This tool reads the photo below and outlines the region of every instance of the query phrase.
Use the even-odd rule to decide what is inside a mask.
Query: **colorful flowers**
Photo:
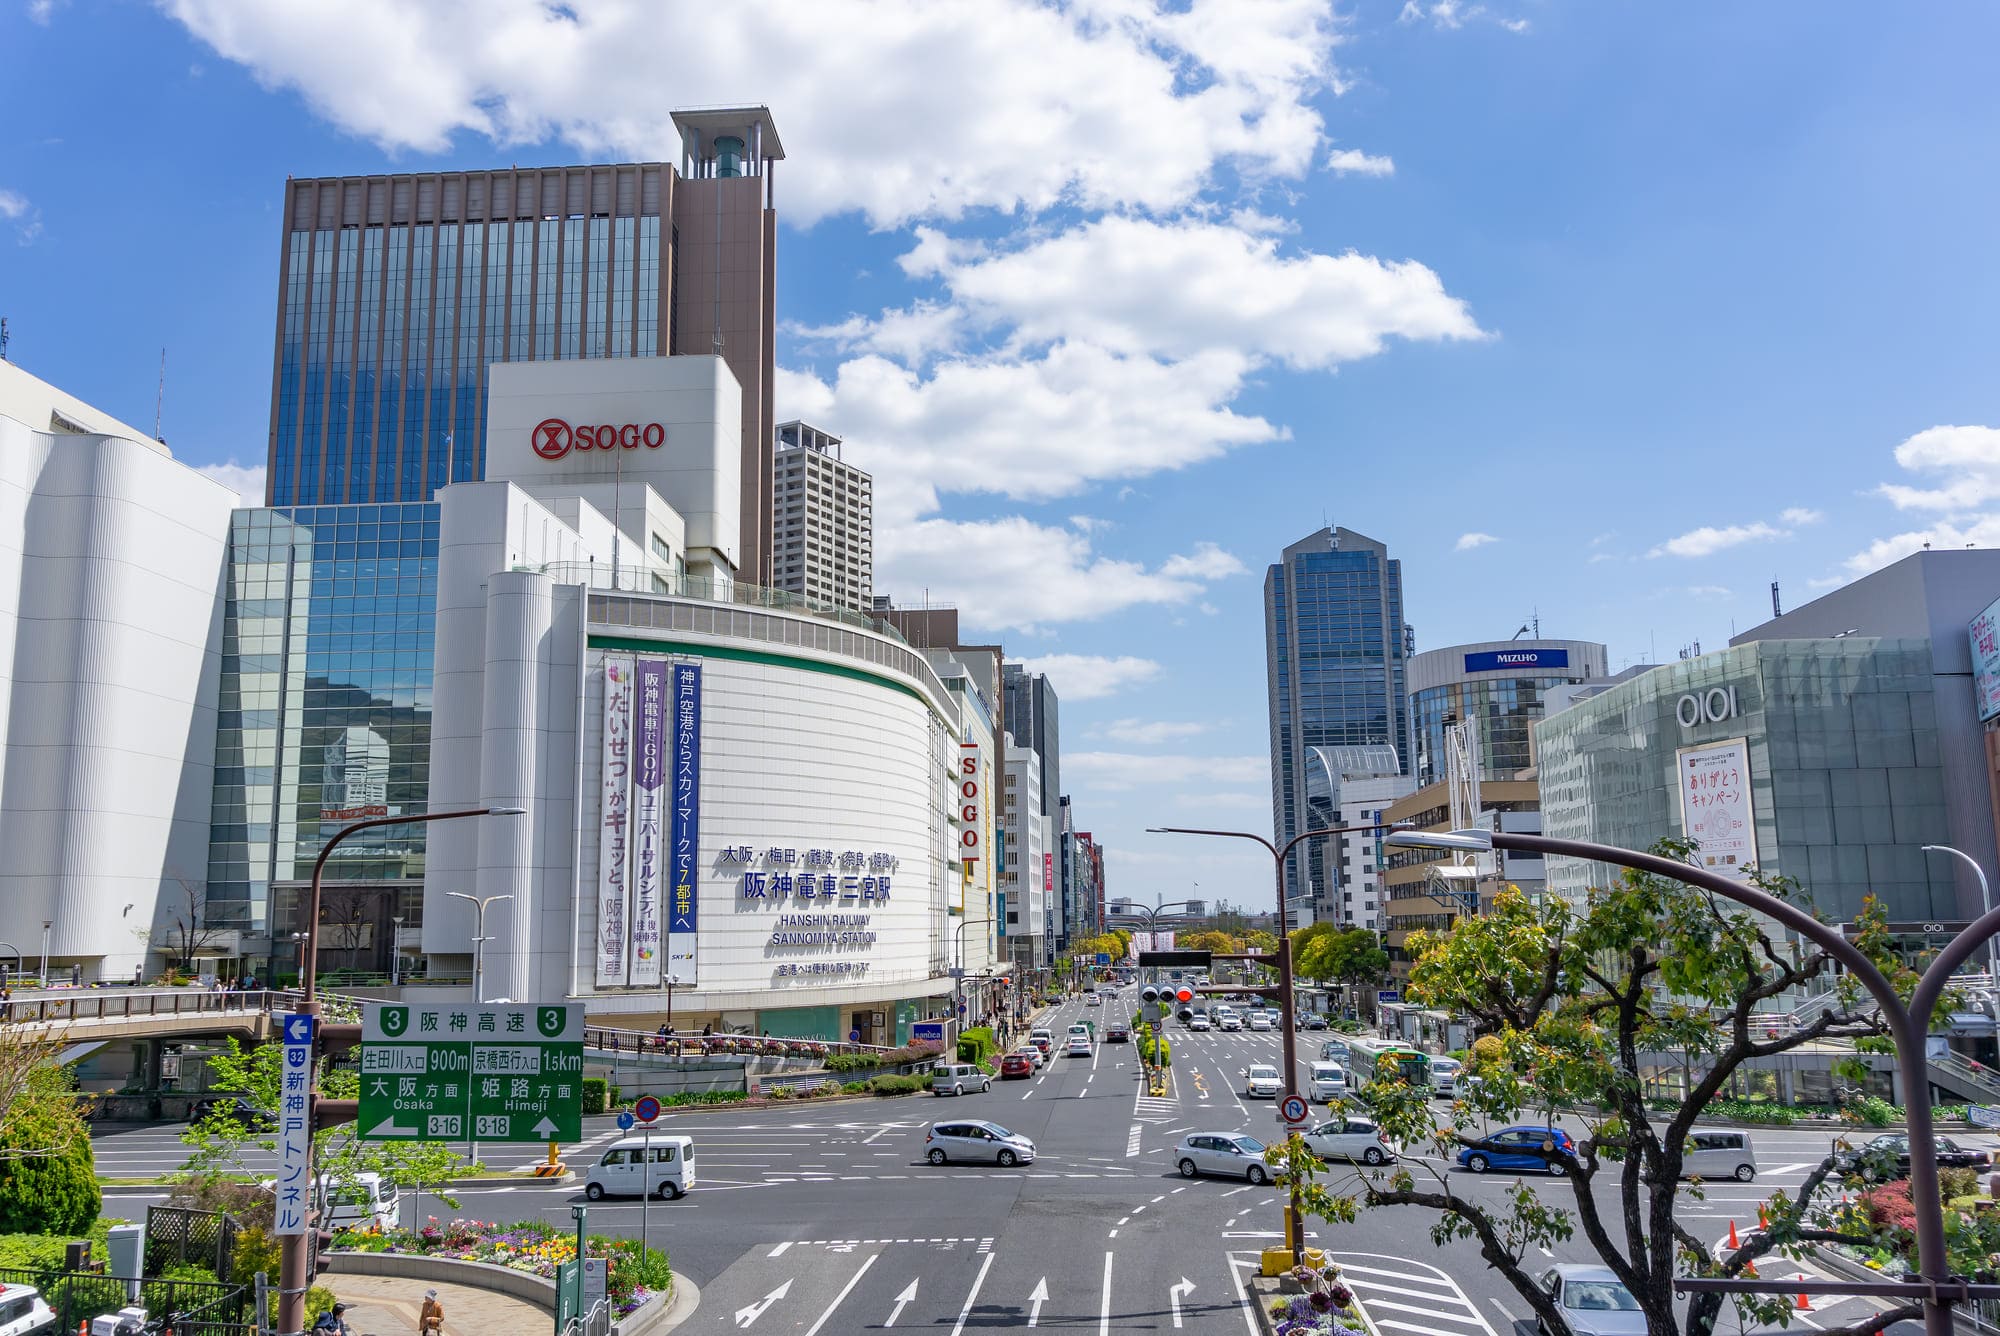
[[[503,1226],[497,1222],[455,1218],[444,1223],[431,1216],[418,1230],[381,1229],[373,1225],[335,1232],[333,1247],[359,1251],[404,1253],[504,1266],[554,1280],[559,1265],[573,1261],[576,1255],[575,1236],[547,1222],[525,1221]],[[620,1315],[628,1313],[671,1284],[671,1272],[663,1252],[649,1248],[642,1256],[637,1241],[590,1235],[586,1240],[587,1255],[607,1258],[607,1291]]]

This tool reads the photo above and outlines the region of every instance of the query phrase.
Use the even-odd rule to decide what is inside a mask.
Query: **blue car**
[[[1577,1147],[1567,1132],[1557,1127],[1523,1125],[1508,1128],[1489,1135],[1464,1147],[1458,1154],[1458,1164],[1474,1173],[1484,1173],[1491,1169],[1541,1171],[1557,1176],[1567,1175],[1568,1169],[1562,1162],[1549,1159],[1542,1151],[1553,1148],[1573,1156]]]

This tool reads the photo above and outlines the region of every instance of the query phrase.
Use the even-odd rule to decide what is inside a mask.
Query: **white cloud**
[[[29,0],[26,10],[31,21],[47,27],[60,0]]]
[[[1817,523],[1824,519],[1823,512],[1813,509],[1801,507],[1794,507],[1783,510],[1780,514],[1780,522],[1788,528],[1802,527]]]
[[[241,504],[246,507],[260,507],[265,504],[266,484],[266,467],[262,465],[241,465],[233,458],[225,463],[199,465],[196,470],[214,481],[237,492],[241,499]]]
[[[875,587],[882,591],[926,589],[934,600],[955,604],[968,627],[1031,632],[1055,624],[1089,620],[1145,605],[1184,605],[1197,599],[1212,581],[1241,570],[1241,563],[1211,544],[1199,544],[1192,554],[1172,556],[1156,567],[1094,553],[1089,537],[1070,529],[1040,525],[1023,516],[963,521],[933,518],[877,528]]]
[[[1055,654],[1027,658],[1021,661],[1028,671],[1048,675],[1059,700],[1073,701],[1099,699],[1116,694],[1127,687],[1151,681],[1161,673],[1161,666],[1157,662],[1134,656],[1109,657],[1071,654]],[[1070,757],[1065,753],[1062,764],[1069,765]]]
[[[1380,353],[1390,338],[1430,341],[1486,338],[1464,302],[1448,294],[1438,274],[1415,260],[1388,261],[1351,252],[1335,255],[1286,248],[1282,236],[1201,217],[1162,219],[1111,216],[1031,239],[1010,251],[948,244],[927,228],[905,262],[950,290],[952,306],[918,305],[809,332],[850,350],[892,355],[912,364],[959,347],[974,334],[997,335],[1005,348],[1036,348],[1062,340],[1086,343],[1122,354],[1184,359],[1220,350],[1303,369],[1326,369]]]
[[[26,197],[15,191],[0,188],[0,218],[14,224],[18,242],[22,245],[29,245],[40,235],[42,228],[40,211]]]
[[[1686,588],[1684,592],[1688,597],[1700,600],[1713,600],[1733,597],[1733,591],[1726,587],[1717,585],[1694,585]]]
[[[1125,717],[1103,725],[1093,731],[1093,735],[1136,745],[1157,745],[1196,736],[1211,730],[1212,724],[1195,721],[1148,721]]]
[[[2000,499],[2000,429],[1980,426],[1935,426],[1910,437],[1895,447],[1894,458],[1903,469],[1918,475],[1939,475],[1943,481],[1939,487],[1930,490],[1886,483],[1877,490],[1899,509],[1961,513]]]
[[[1989,548],[2000,547],[2000,513],[1970,517],[1959,522],[1943,521],[1928,528],[1911,531],[1876,540],[1863,550],[1847,558],[1843,564],[1852,575],[1859,576],[1880,568],[1926,548],[1942,550],[1968,547]]]
[[[468,131],[503,147],[563,140],[583,154],[679,159],[673,107],[740,103],[745,90],[767,90],[788,157],[778,172],[781,201],[794,222],[857,210],[878,226],[981,209],[1041,211],[1056,205],[1171,210],[1197,197],[1225,165],[1252,179],[1303,177],[1323,137],[1315,99],[1341,87],[1332,61],[1338,33],[1328,0],[1200,0],[1174,9],[1122,0],[1060,4],[1002,0],[964,6],[920,0],[767,0],[718,6],[687,0],[606,0],[566,6],[535,0],[348,0],[340,4],[301,4],[294,0],[159,0],[163,8],[223,56],[248,67],[264,85],[296,90],[322,118],[388,149],[440,153]]]
[[[18,193],[10,190],[0,189],[0,217],[10,220],[18,220],[28,213],[31,207],[28,200]]]
[[[1475,531],[1460,535],[1455,544],[1454,550],[1461,552],[1473,550],[1485,545],[1499,541],[1496,536],[1482,532]]]
[[[1089,781],[1091,790],[1121,791],[1139,784],[1158,785],[1200,782],[1204,784],[1233,785],[1269,782],[1269,761],[1264,755],[1211,757],[1108,752],[1064,752],[1061,760],[1066,779],[1073,773]]]
[[[1783,536],[1781,531],[1761,521],[1749,524],[1721,527],[1703,526],[1666,541],[1647,552],[1649,557],[1671,556],[1687,558],[1702,557],[1749,542],[1773,539]]]
[[[1374,177],[1388,177],[1394,174],[1394,164],[1392,159],[1385,155],[1371,155],[1360,150],[1351,148],[1334,150],[1326,161],[1326,168],[1338,175],[1360,175]]]
[[[1399,14],[1399,21],[1406,23],[1427,23],[1441,31],[1452,31],[1462,28],[1469,22],[1484,20],[1494,23],[1510,32],[1518,34],[1528,32],[1530,25],[1526,19],[1495,14],[1481,3],[1467,5],[1461,0],[1406,0]]]

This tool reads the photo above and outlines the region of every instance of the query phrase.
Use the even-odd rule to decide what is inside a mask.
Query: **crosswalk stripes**
[[[1467,1295],[1444,1271],[1420,1262],[1374,1253],[1333,1253],[1330,1258],[1338,1265],[1343,1282],[1355,1293],[1356,1300],[1379,1331],[1411,1333],[1422,1336],[1498,1336]]]

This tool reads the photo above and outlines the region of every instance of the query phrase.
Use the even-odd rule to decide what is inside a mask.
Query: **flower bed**
[[[1322,1269],[1302,1264],[1288,1273],[1302,1288],[1300,1295],[1273,1300],[1270,1311],[1276,1336],[1365,1336],[1365,1328],[1354,1305],[1352,1292],[1339,1281],[1337,1268],[1329,1266]]]
[[[576,1257],[575,1235],[547,1222],[523,1221],[508,1225],[467,1219],[440,1220],[432,1216],[420,1230],[384,1229],[372,1226],[335,1231],[333,1248],[364,1252],[404,1254],[497,1265],[554,1280],[558,1265]],[[586,1238],[586,1255],[607,1258],[607,1295],[622,1317],[671,1287],[672,1275],[666,1254],[656,1247],[641,1252],[638,1240],[591,1235]]]

